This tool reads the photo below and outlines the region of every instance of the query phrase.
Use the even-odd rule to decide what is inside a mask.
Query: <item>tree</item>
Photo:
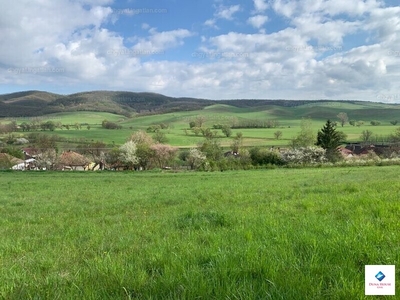
[[[241,132],[238,132],[234,138],[233,143],[232,141],[231,148],[232,152],[237,153],[241,153],[241,149],[243,145],[243,136]]]
[[[82,153],[89,156],[95,164],[94,164],[92,169],[94,170],[99,165],[99,169],[103,170],[105,166],[106,160],[106,156],[105,152],[106,144],[100,141],[93,142],[93,140],[91,143],[85,144],[82,147]]]
[[[130,140],[134,142],[136,144],[137,148],[138,165],[145,170],[149,167],[151,162],[152,156],[152,151],[150,148],[154,143],[154,142],[151,136],[142,130],[138,130],[140,131],[135,132],[131,135]]]
[[[230,127],[228,125],[224,125],[222,128],[222,129],[223,134],[227,137],[230,137],[232,135],[232,131]]]
[[[315,142],[316,137],[312,129],[312,123],[311,119],[302,119],[301,124],[301,130],[295,138],[293,138],[292,143],[293,148],[313,146]]]
[[[348,118],[347,113],[343,112],[340,112],[337,116],[339,119],[342,127],[348,122]]]
[[[156,131],[156,132],[153,136],[154,141],[158,143],[167,143],[168,141],[168,140],[165,133],[164,133],[160,131]]]
[[[399,142],[400,140],[400,127],[397,127],[394,133],[390,135],[390,139],[394,142]]]
[[[275,139],[278,140],[281,138],[283,133],[281,132],[283,131],[279,131],[279,130],[275,132],[274,133]]]
[[[363,125],[364,123],[365,122],[361,120],[356,122],[356,126],[359,127]]]
[[[201,115],[200,115],[196,117],[195,122],[197,127],[202,127],[206,120],[206,117]]]
[[[349,123],[351,126],[355,126],[356,125],[356,121],[354,120],[350,120]]]
[[[327,120],[327,121],[323,128],[318,132],[317,137],[317,141],[316,145],[326,150],[326,154],[328,159],[333,160],[333,159],[337,158],[337,147],[340,145],[341,137],[336,130],[335,126],[334,126],[330,120]]]
[[[38,155],[36,157],[36,162],[38,167],[43,169],[50,170],[54,169],[57,164],[59,157],[58,159],[57,153],[55,149],[46,149],[46,150],[42,152]]]
[[[196,122],[194,121],[190,121],[189,125],[191,129],[195,127],[196,127]]]
[[[150,148],[153,152],[153,159],[158,167],[161,168],[168,166],[173,160],[174,159],[178,149],[169,145],[161,144],[155,144],[150,147]]]
[[[398,121],[396,120],[392,120],[394,121],[390,121],[391,124],[395,126],[396,124],[397,126]]]
[[[360,137],[361,138],[363,142],[370,142],[372,138],[373,134],[372,131],[368,130],[364,130],[363,132],[362,130],[362,133]]]
[[[347,140],[347,134],[342,131],[337,131],[338,136],[340,141],[343,142]]]
[[[373,126],[379,126],[381,123],[380,122],[376,120],[373,120],[369,123]]]
[[[197,136],[201,133],[201,128],[199,127],[193,127],[192,129],[193,133]]]
[[[128,141],[120,147],[120,152],[121,150],[120,157],[121,161],[128,165],[131,170],[134,166],[136,164],[139,162],[139,158],[137,156],[136,152],[137,148],[135,142],[131,141]]]
[[[192,170],[194,169],[198,169],[205,163],[206,159],[206,155],[205,155],[199,150],[195,148],[191,148],[193,149],[190,149],[189,153],[186,159],[190,166]]]

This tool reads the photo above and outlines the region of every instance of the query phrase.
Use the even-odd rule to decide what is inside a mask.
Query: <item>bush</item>
[[[102,123],[102,127],[106,129],[122,129],[122,126],[116,123],[105,120]]]
[[[369,123],[373,126],[377,126],[381,124],[379,121],[375,120],[374,120]]]
[[[279,152],[275,151],[271,151],[266,149],[262,149],[258,147],[254,148],[252,148],[249,153],[252,165],[256,166],[269,165],[267,164],[276,165],[284,165],[285,163],[282,159],[282,157]]]
[[[327,161],[326,156],[326,152],[323,148],[317,147],[311,146],[313,147],[304,147],[288,150],[282,153],[282,158],[285,163],[290,164],[314,164],[323,163]]]

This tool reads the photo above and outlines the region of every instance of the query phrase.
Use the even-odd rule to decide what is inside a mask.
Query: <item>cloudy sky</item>
[[[65,94],[94,90],[119,90],[140,92],[145,91],[180,97],[186,96],[213,99],[247,98],[258,99],[353,99],[386,102],[400,102],[400,7],[397,0],[142,0],[0,0],[0,94],[33,89]]]

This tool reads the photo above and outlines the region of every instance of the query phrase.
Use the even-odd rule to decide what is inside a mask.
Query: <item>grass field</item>
[[[283,169],[209,173],[107,173],[0,172],[0,237],[0,298],[5,299],[370,299],[364,295],[364,266],[368,264],[398,264],[400,259],[400,175],[398,166],[387,167]],[[400,275],[397,267],[396,287],[399,295]]]
[[[328,118],[338,121],[336,115],[343,110],[348,113],[350,119],[362,120],[366,123],[360,127],[347,125],[337,128],[348,135],[348,141],[359,141],[362,130],[370,130],[377,136],[386,136],[393,133],[396,127],[390,124],[390,120],[397,120],[399,113],[399,107],[375,103],[355,104],[337,102],[327,103],[308,104],[296,107],[267,106],[252,108],[239,108],[227,105],[213,105],[198,111],[185,111],[155,115],[128,118],[113,114],[97,112],[79,112],[54,114],[41,117],[45,120],[59,121],[64,124],[90,123],[90,131],[84,125],[81,130],[62,130],[58,129],[53,132],[49,132],[45,134],[56,134],[65,138],[76,139],[99,140],[111,144],[123,144],[133,132],[140,129],[145,130],[151,125],[163,123],[168,124],[170,128],[162,131],[166,134],[169,144],[183,148],[193,147],[204,138],[200,136],[195,136],[193,132],[189,130],[189,122],[198,116],[203,116],[207,119],[204,126],[211,127],[215,124],[231,124],[232,120],[279,120],[279,128],[243,129],[234,129],[232,137],[238,132],[242,132],[244,137],[243,146],[288,146],[291,140],[300,130],[300,125],[302,117],[311,117],[315,134],[322,127]],[[118,123],[124,127],[120,130],[111,130],[103,129],[100,124],[105,119]],[[232,138],[226,138],[218,129],[222,145],[228,147],[232,142]],[[282,131],[282,137],[279,141],[274,138],[274,133],[278,130]],[[370,126],[370,120],[377,120],[382,123],[378,126]],[[17,122],[29,121],[29,119],[18,119]],[[16,133],[16,135],[23,135],[23,133]]]

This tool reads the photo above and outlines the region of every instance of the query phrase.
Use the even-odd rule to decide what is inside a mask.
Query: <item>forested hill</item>
[[[108,91],[99,91],[85,92],[68,95],[62,95],[40,91],[27,91],[15,93],[0,95],[0,117],[12,117],[39,116],[52,113],[82,111],[96,111],[107,112],[129,116],[133,114],[157,114],[169,112],[198,110],[217,103],[230,105],[243,108],[248,107],[261,107],[267,105],[274,105],[288,107],[298,106],[311,103],[325,101],[325,100],[314,101],[308,100],[254,100],[250,99],[220,100],[221,101],[192,98],[176,98],[154,93],[143,93]],[[347,102],[356,103],[353,101],[345,101]]]

